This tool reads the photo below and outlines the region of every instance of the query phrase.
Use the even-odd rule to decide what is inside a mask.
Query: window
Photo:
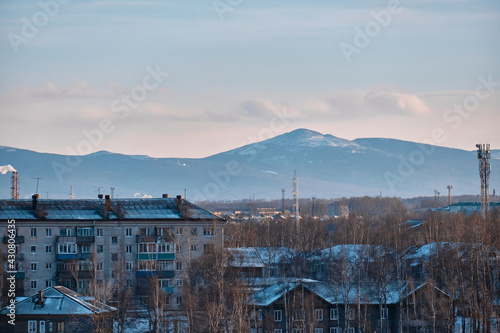
[[[430,327],[427,327],[423,328],[423,333],[432,333],[432,328]]]
[[[323,328],[315,328],[314,333],[323,333]]]
[[[304,319],[302,311],[298,310],[294,310],[293,319],[295,321],[303,321]]]
[[[48,229],[47,227],[46,232],[46,236],[48,237],[52,237],[52,229]]]
[[[330,309],[330,320],[338,320],[339,318],[339,313],[338,309],[334,308]]]
[[[196,236],[197,234],[197,228],[195,227],[193,228],[191,228],[191,235]]]
[[[178,235],[182,235],[183,229],[181,228],[177,228],[176,231],[177,236]]]
[[[158,252],[161,253],[173,253],[174,251],[174,244],[172,243],[159,243],[158,246]]]
[[[83,254],[84,253],[90,253],[90,246],[88,245],[80,245],[78,249],[78,252]]]
[[[34,332],[36,333],[37,331],[37,321],[35,320],[29,320],[28,323],[28,332]]]
[[[116,236],[113,236],[112,238],[111,236],[112,244],[117,244],[117,242],[118,238]]]
[[[112,261],[118,261],[118,254],[116,253],[112,253]]]
[[[57,253],[60,254],[76,254],[77,252],[77,248],[76,243],[58,243]]]
[[[162,288],[166,288],[170,287],[170,279],[161,279],[163,280],[159,280],[160,287]]]
[[[258,320],[263,320],[263,316],[262,309],[258,309]]]
[[[176,299],[176,303],[177,305],[181,305],[182,303],[182,296],[177,296]]]
[[[51,321],[50,320],[48,324],[49,328],[49,332],[53,333],[51,332],[53,332],[53,322]]]
[[[98,270],[96,271],[103,271],[103,264],[102,262],[98,262],[97,265],[96,269]]]
[[[40,333],[45,333],[45,321],[40,321]]]
[[[137,262],[137,269],[141,271],[144,270],[156,270],[156,268],[155,261],[149,260],[140,260],[138,261]]]
[[[131,254],[132,252],[132,245],[126,245],[126,252],[127,254]]]
[[[96,248],[96,252],[99,253],[103,253],[103,245],[97,245]]]
[[[203,235],[207,237],[214,236],[214,228],[204,228],[203,231]]]
[[[353,327],[349,327],[348,329],[348,333],[355,333],[355,328]]]
[[[37,236],[37,228],[32,228],[31,227],[30,234],[32,238],[36,238]]]
[[[191,246],[191,252],[196,252],[196,245],[194,244],[192,245]]]
[[[204,244],[203,246],[203,250],[204,254],[206,254],[210,252],[210,244]]]
[[[64,332],[64,321],[58,321],[57,324],[57,331],[58,333],[60,332]]]
[[[61,228],[60,231],[60,236],[72,236],[72,229],[70,228]]]
[[[46,283],[46,288],[54,286],[53,285],[53,281],[51,280],[47,280],[45,281]]]
[[[282,310],[274,310],[274,321],[282,321]]]
[[[338,328],[339,327],[330,327],[330,333],[339,333]]]
[[[157,243],[139,243],[138,246],[138,252],[141,253],[156,253],[157,251]]]
[[[35,246],[31,246],[31,254],[36,254],[37,252],[37,247]]]
[[[381,318],[384,319],[388,319],[388,308],[386,307],[382,307],[381,312]]]
[[[46,246],[46,253],[51,254],[52,252],[52,246]]]
[[[350,320],[354,320],[355,318],[355,313],[354,309],[349,309],[348,312],[348,319]]]
[[[46,262],[46,268],[47,270],[51,270],[52,268],[52,263],[48,262],[47,264]]]
[[[182,287],[183,285],[183,280],[179,279],[177,281],[177,286]]]
[[[182,252],[182,245],[176,245],[176,252]]]
[[[97,227],[96,232],[97,237],[102,237],[103,235],[103,230],[102,228],[98,228]]]
[[[158,260],[157,263],[157,270],[160,271],[173,271],[174,269],[174,261],[172,260]]]
[[[126,269],[127,271],[131,271],[133,268],[133,262],[126,262]]]
[[[293,328],[292,331],[292,333],[303,333],[303,330],[298,328]]]
[[[31,263],[30,266],[30,270],[32,271],[36,271],[37,269],[37,263]]]
[[[36,289],[37,287],[37,282],[36,280],[32,280],[31,283],[31,289]]]
[[[133,286],[133,280],[128,279],[127,278],[126,283],[127,288],[132,288]]]
[[[274,331],[272,332],[277,333],[282,333],[282,329],[274,329]]]
[[[323,309],[317,309],[313,310],[315,311],[315,319],[321,321],[323,320]]]
[[[132,237],[132,228],[126,228],[126,237]]]
[[[182,269],[182,263],[181,262],[177,262],[176,265],[176,269],[177,271],[181,271]]]
[[[94,236],[94,229],[89,227],[90,228],[77,228],[77,236]]]

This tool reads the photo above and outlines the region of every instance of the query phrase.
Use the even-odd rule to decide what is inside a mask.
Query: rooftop
[[[11,199],[7,200],[0,200],[0,219],[33,220],[152,220],[179,219],[202,220],[216,220],[221,221],[222,219],[208,211],[183,199],[171,198],[135,198],[133,199],[91,199],[65,199],[61,200],[53,199],[40,199],[36,200],[22,199],[15,200]]]

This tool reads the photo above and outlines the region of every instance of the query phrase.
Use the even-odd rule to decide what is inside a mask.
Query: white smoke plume
[[[0,173],[2,174],[6,174],[8,172],[15,172],[16,170],[10,165],[6,165],[4,166],[0,166]]]

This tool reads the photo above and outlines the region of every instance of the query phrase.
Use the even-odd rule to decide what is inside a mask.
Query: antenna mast
[[[451,207],[451,190],[453,187],[452,185],[448,185],[447,187],[448,191],[448,203]]]
[[[299,208],[299,197],[298,180],[297,173],[295,169],[294,173],[293,184],[293,189],[292,193],[294,202],[293,207],[293,214],[296,222],[298,222],[300,217]]]
[[[484,219],[488,212],[488,198],[490,170],[490,144],[476,144],[478,156],[479,164],[479,172],[481,180],[481,215]]]
[[[75,199],[74,190],[73,192],[73,187],[74,186],[70,185],[70,191],[68,197],[70,199]]]
[[[35,194],[38,194],[39,180],[44,178],[36,177],[32,177],[32,179],[36,179],[37,181],[36,189]]]

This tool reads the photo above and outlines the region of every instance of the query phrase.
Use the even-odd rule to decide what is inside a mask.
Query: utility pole
[[[481,215],[484,219],[488,212],[488,207],[489,203],[488,200],[488,194],[490,171],[490,144],[476,144],[478,156],[479,164],[479,171],[481,182]]]
[[[282,191],[282,214],[285,214],[285,189],[280,190]]]
[[[113,186],[110,187],[111,195],[111,199],[114,199],[114,192],[116,188]]]
[[[293,207],[293,214],[296,222],[298,222],[300,218],[299,207],[299,197],[298,180],[297,173],[295,169],[294,173],[293,182],[293,189],[292,193],[294,202]]]
[[[451,190],[453,187],[452,185],[448,185],[447,187],[448,191],[448,205],[452,206],[451,205]]]

